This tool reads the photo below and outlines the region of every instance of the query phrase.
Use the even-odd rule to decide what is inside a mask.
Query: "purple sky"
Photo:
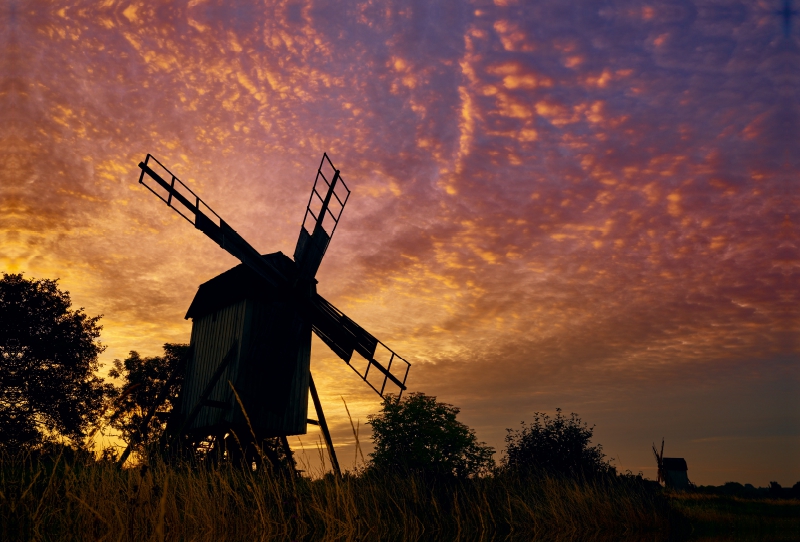
[[[620,468],[655,476],[650,443],[666,437],[666,456],[686,457],[692,482],[794,483],[800,479],[800,266],[798,221],[800,16],[784,35],[781,1],[436,2],[192,2],[168,4],[10,1],[2,9],[0,224],[0,270],[56,279],[89,314],[104,314],[105,363],[132,350],[155,356],[164,342],[188,342],[191,323],[182,319],[198,285],[237,262],[137,185],[138,163],[149,151],[165,164],[260,251],[292,254],[316,167],[327,151],[353,192],[319,273],[319,292],[413,364],[408,386],[463,408],[461,418],[500,451],[505,431],[539,411],[574,411],[596,428],[596,438]],[[378,408],[379,398],[315,338],[311,363],[346,466],[354,441],[340,395],[362,423]],[[311,433],[302,439],[310,447],[318,437]]]

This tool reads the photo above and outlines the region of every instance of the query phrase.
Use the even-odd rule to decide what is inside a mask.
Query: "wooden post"
[[[340,479],[342,476],[341,471],[336,456],[332,440],[324,415],[316,388],[312,377],[309,375],[310,390],[321,430],[326,443],[334,472]]]

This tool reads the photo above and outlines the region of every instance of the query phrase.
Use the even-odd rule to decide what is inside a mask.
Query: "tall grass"
[[[631,480],[580,483],[551,477],[521,478],[507,475],[470,480],[428,480],[413,476],[346,475],[342,480],[329,475],[316,479],[275,476],[266,471],[252,472],[226,466],[215,468],[168,465],[156,458],[146,467],[119,470],[111,462],[67,461],[62,457],[44,460],[3,456],[0,483],[0,527],[4,539],[159,540],[220,538],[228,540],[306,539],[345,540],[483,539],[519,535],[525,538],[619,538],[629,534],[668,530],[669,505],[660,495]]]
[[[695,534],[721,537],[735,534],[737,539],[770,540],[800,540],[800,499],[747,498],[728,495],[703,494],[687,492],[669,494],[671,508],[687,520]]]

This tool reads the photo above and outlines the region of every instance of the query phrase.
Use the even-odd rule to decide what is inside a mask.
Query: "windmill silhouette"
[[[658,469],[657,476],[657,481],[664,484],[665,487],[677,490],[684,490],[688,488],[692,485],[688,478],[688,468],[685,458],[664,458],[664,438],[662,438],[661,451],[657,450],[654,442],[652,448],[657,464]]]
[[[187,363],[179,410],[169,421],[166,433],[175,442],[184,442],[191,448],[205,447],[205,452],[244,460],[247,464],[258,458],[259,442],[276,437],[282,442],[287,457],[291,457],[286,435],[306,434],[308,424],[320,425],[335,473],[341,473],[310,368],[311,335],[312,331],[382,397],[393,391],[400,396],[405,389],[410,364],[317,293],[315,276],[351,192],[326,154],[321,158],[292,259],[279,252],[261,255],[190,189],[149,153],[140,166],[139,182],[218,245],[243,263],[201,285],[185,317],[192,319],[191,358]],[[317,414],[316,420],[307,417],[309,391]],[[234,435],[237,445],[225,445],[225,439]],[[120,460],[121,465],[130,453],[130,447]]]

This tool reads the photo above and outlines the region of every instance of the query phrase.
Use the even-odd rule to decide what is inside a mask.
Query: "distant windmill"
[[[256,459],[251,445],[278,436],[289,456],[287,435],[305,434],[309,423],[321,426],[335,472],[340,473],[333,445],[310,370],[311,335],[312,331],[380,395],[405,390],[410,364],[317,294],[315,276],[351,192],[325,153],[321,160],[292,259],[278,252],[262,256],[170,171],[148,153],[141,167],[139,182],[242,263],[201,285],[185,317],[193,320],[191,339],[192,352],[181,393],[179,412],[169,422],[168,431],[197,448],[202,443],[218,454],[227,451],[230,457],[241,457],[243,447],[249,450],[242,459]],[[307,418],[309,390],[317,415],[317,421]],[[233,434],[243,446],[223,445],[225,437]],[[364,358],[364,363],[355,364],[354,351]]]
[[[690,487],[691,483],[688,478],[688,469],[687,464],[684,458],[664,458],[664,441],[663,437],[660,454],[657,450],[653,442],[652,449],[658,466],[657,481],[664,484],[668,488],[679,490],[684,490]]]

